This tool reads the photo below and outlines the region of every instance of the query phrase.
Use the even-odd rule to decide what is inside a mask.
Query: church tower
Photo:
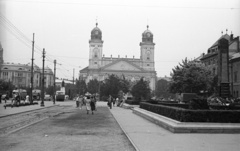
[[[96,23],[96,27],[91,31],[91,39],[89,41],[89,69],[97,69],[101,67],[102,53],[103,42],[102,39],[102,31],[97,27],[98,25],[98,23]]]
[[[152,32],[148,29],[149,27],[147,24],[147,30],[145,30],[142,34],[142,42],[140,42],[140,46],[141,52],[140,51],[142,63],[142,68],[149,71],[155,71],[154,64],[154,49],[155,43],[153,43],[153,36]]]

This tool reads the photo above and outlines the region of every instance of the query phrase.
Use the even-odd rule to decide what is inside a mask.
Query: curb
[[[22,113],[25,113],[38,110],[49,108],[56,106],[61,106],[59,105],[51,105],[53,106],[44,107],[36,109],[32,109],[27,111],[24,111],[16,113],[4,115],[0,116],[0,118],[1,118],[14,115]]]
[[[136,145],[130,137],[125,130],[121,125],[116,118],[112,113],[109,108],[110,113],[111,113],[115,120],[118,124],[122,130],[125,135],[133,146],[136,151],[140,151]]]
[[[240,133],[240,123],[212,123],[184,122],[180,122],[157,114],[143,109],[138,108],[134,108],[133,111],[133,113],[144,118],[153,123],[160,126],[173,133],[224,133],[233,134]]]

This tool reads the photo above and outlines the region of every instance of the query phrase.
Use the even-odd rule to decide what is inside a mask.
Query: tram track
[[[30,111],[17,114],[15,114],[3,117],[0,118],[0,136],[8,135],[9,134],[15,132],[33,124],[37,123],[50,117],[53,117],[62,113],[64,113],[64,109],[68,108],[68,106],[54,106],[50,107],[41,109],[35,110]]]

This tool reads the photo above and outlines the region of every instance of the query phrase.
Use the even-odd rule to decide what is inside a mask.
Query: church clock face
[[[150,49],[149,51],[148,49],[146,52],[147,55],[150,55],[151,53]]]

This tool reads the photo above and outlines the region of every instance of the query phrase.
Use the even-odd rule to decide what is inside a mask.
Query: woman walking
[[[87,113],[88,114],[91,108],[90,103],[91,101],[90,96],[86,96],[86,99],[85,100]]]
[[[79,100],[79,104],[81,110],[84,102],[84,99],[82,95],[80,95]]]

